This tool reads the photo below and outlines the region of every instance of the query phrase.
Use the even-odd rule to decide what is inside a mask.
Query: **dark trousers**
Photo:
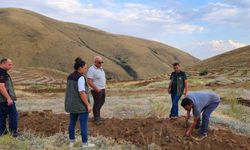
[[[7,102],[1,102],[0,105],[0,136],[5,133],[7,132],[6,125],[6,120],[8,116],[9,122],[9,130],[12,134],[16,134],[17,133],[18,119],[18,115],[15,104],[14,102],[13,105],[9,106],[8,107]]]
[[[89,116],[88,112],[84,112],[86,113],[70,113],[70,121],[68,129],[69,134],[69,138],[71,142],[74,142],[75,140],[75,127],[78,119],[79,117],[80,125],[81,133],[82,143],[87,143],[88,141],[88,114]]]
[[[105,98],[106,94],[105,93],[105,89],[103,89],[98,93],[93,90],[91,90],[92,95],[94,100],[93,110],[94,120],[96,121],[100,120],[101,117],[100,112],[100,111],[102,107],[105,102]]]

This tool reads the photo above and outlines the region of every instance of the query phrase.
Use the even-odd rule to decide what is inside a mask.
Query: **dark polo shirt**
[[[7,71],[1,68],[0,69],[0,83],[4,83],[7,91],[10,96],[12,99],[13,100],[15,101],[16,99],[16,93],[15,95],[13,84],[9,74],[8,75]],[[6,102],[6,98],[0,93],[0,102]]]

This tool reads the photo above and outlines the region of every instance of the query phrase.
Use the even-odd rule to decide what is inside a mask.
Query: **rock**
[[[250,97],[249,99],[241,97],[238,97],[237,100],[239,104],[244,105],[250,107]]]
[[[239,78],[230,78],[230,80],[231,80],[235,83],[239,83],[243,82],[243,80]]]
[[[228,144],[230,148],[233,148],[234,147],[232,143],[230,143]]]

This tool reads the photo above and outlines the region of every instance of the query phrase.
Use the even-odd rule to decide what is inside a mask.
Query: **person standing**
[[[187,77],[185,72],[181,70],[179,63],[174,63],[173,66],[174,72],[171,73],[170,80],[171,80],[169,84],[168,91],[169,94],[171,94],[172,104],[172,106],[169,117],[172,119],[176,119],[179,116],[178,111],[178,102],[180,98],[183,94],[184,91],[184,96],[186,96],[188,91],[188,85],[187,87],[188,82],[187,81]]]
[[[91,111],[91,107],[88,94],[88,86],[86,82],[85,77],[82,75],[86,72],[87,68],[87,64],[79,57],[75,59],[75,62],[74,67],[75,71],[69,75],[67,79],[67,83],[65,99],[65,111],[69,113],[70,113],[70,120],[68,129],[69,135],[70,145],[68,146],[72,147],[74,146],[75,138],[75,129],[76,123],[79,117],[81,131],[82,145],[83,148],[92,147],[96,146],[93,144],[88,143],[88,120],[89,114]]]
[[[94,120],[96,125],[99,125],[103,119],[102,117],[101,119],[101,112],[100,114],[101,109],[105,102],[105,98],[106,94],[105,95],[106,79],[104,70],[102,66],[103,62],[103,60],[101,56],[96,56],[94,59],[94,64],[88,69],[87,76],[87,81],[92,90],[91,91],[94,101],[93,110]]]
[[[0,136],[8,133],[6,127],[6,120],[7,116],[9,119],[9,131],[12,135],[14,137],[18,136],[17,130],[18,126],[18,111],[17,113],[15,102],[17,98],[16,97],[16,96],[11,78],[7,71],[9,71],[13,66],[12,60],[11,60],[7,58],[2,58],[0,62]]]
[[[187,111],[187,115],[185,117],[187,121],[190,117],[190,113],[192,109],[193,112],[194,120],[192,124],[188,129],[186,132],[186,136],[190,136],[194,128],[198,129],[200,128],[199,132],[201,137],[202,138],[206,137],[208,132],[208,128],[210,116],[212,112],[216,109],[220,102],[220,99],[218,95],[212,92],[204,91],[198,91],[194,92],[190,92],[182,101],[181,106]],[[200,126],[200,116],[202,112],[202,123]]]

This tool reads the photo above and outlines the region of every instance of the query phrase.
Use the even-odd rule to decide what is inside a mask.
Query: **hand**
[[[14,103],[12,99],[7,99],[8,106],[14,105],[12,104]]]
[[[188,92],[186,91],[184,91],[184,97],[186,97]]]
[[[88,113],[90,113],[92,110],[90,103],[89,105],[88,103],[87,108]]]
[[[171,88],[168,88],[168,93],[171,94]]]
[[[185,134],[186,136],[190,136],[191,134],[190,130],[188,130]]]
[[[186,120],[189,120],[190,119],[190,115],[185,115],[187,116],[184,116]]]
[[[97,88],[95,90],[96,93],[99,93],[101,90]]]

